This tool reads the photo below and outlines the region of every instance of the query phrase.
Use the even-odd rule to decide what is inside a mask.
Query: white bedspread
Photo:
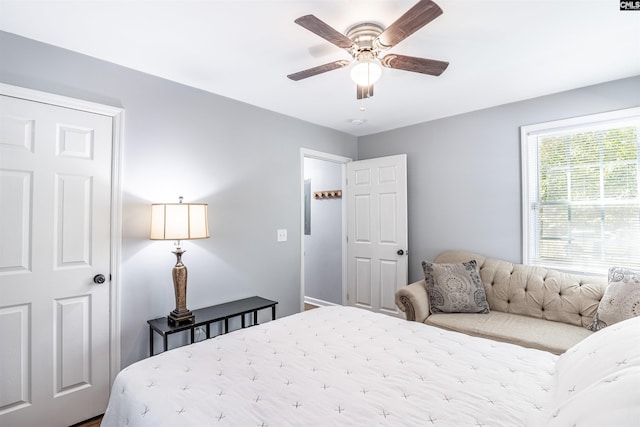
[[[354,308],[326,307],[298,314],[169,351],[141,361],[126,368],[116,378],[102,427],[213,426],[490,426],[543,426],[551,404],[556,356],[545,352],[473,337]]]

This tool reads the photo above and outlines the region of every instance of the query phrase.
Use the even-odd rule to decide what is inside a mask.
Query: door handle
[[[102,274],[98,274],[93,277],[93,282],[96,284],[103,284],[106,280],[105,276]]]
[[[406,253],[404,250],[400,249],[397,251],[397,255],[405,255],[405,253],[408,254],[408,250]]]

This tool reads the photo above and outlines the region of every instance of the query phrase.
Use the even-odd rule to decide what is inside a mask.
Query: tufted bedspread
[[[102,423],[103,427],[214,426],[542,426],[551,405],[556,355],[546,352],[469,336],[418,323],[348,307],[326,307],[308,311],[169,351],[138,362],[124,369],[115,379],[108,408]]]

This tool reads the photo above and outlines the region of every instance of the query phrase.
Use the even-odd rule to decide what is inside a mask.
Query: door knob
[[[106,280],[105,276],[102,274],[98,274],[93,277],[93,282],[96,284],[103,284]]]
[[[405,252],[401,249],[397,251],[397,254],[400,255],[404,255]]]

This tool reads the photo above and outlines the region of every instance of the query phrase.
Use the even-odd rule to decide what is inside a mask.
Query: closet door
[[[110,387],[110,255],[112,131],[113,117],[2,95],[0,103],[0,298],[0,426],[30,425],[67,426],[105,412]]]

